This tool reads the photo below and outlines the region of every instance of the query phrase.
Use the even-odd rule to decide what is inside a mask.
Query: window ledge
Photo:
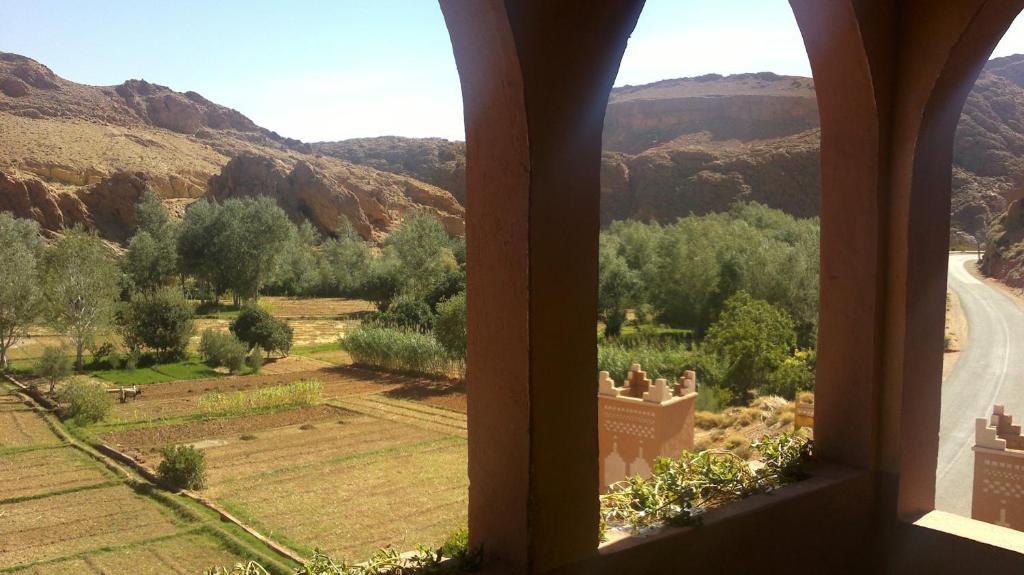
[[[738,517],[759,512],[767,508],[772,507],[807,496],[822,489],[834,487],[846,483],[862,480],[869,472],[863,470],[842,466],[818,463],[811,468],[807,479],[783,486],[768,493],[756,495],[707,512],[703,517],[703,525],[696,527],[666,527],[657,528],[639,535],[618,532],[609,534],[609,540],[600,544],[598,549],[599,555],[608,555],[653,541],[680,536],[706,526],[723,523]],[[1017,534],[1024,537],[1024,533]]]
[[[967,518],[941,511],[932,511],[911,522],[915,526],[933,530],[1018,553],[1024,554],[1024,532],[1019,531]]]

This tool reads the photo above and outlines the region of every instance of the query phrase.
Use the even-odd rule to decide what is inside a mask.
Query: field
[[[261,298],[275,316],[286,318],[295,330],[294,354],[267,362],[258,375],[230,375],[209,369],[195,359],[132,370],[94,371],[88,374],[111,385],[142,385],[142,397],[115,406],[104,422],[74,431],[83,440],[112,446],[154,471],[166,445],[190,444],[202,450],[207,460],[208,482],[201,494],[265,535],[308,557],[316,547],[342,559],[363,560],[379,547],[390,546],[406,551],[421,543],[437,544],[467,521],[467,439],[465,390],[462,382],[399,376],[356,368],[337,344],[338,337],[374,308],[365,302],[334,299]],[[35,572],[117,572],[117,565],[143,564],[136,572],[195,572],[194,566],[232,563],[231,557],[204,530],[184,524],[145,496],[136,494],[96,462],[61,442],[41,418],[8,398],[0,402],[0,483],[0,549],[18,548],[18,555],[0,555],[0,572],[31,561]],[[256,391],[307,380],[320,382],[320,398],[312,404],[220,411],[204,409],[200,399],[211,394],[242,394],[242,399]],[[5,541],[27,527],[17,518],[50,511],[54,522],[74,517],[83,534],[65,538],[54,524],[39,522],[40,536],[28,547]],[[59,340],[43,329],[18,350],[17,358],[31,369],[31,357]],[[235,311],[221,307],[203,310],[197,333],[207,328],[226,329]],[[198,545],[193,562],[182,566],[179,545]],[[22,505],[16,516],[5,506]],[[45,384],[24,375],[26,383]]]
[[[450,382],[421,380],[321,364],[320,369],[275,375],[242,376],[149,385],[141,400],[117,405],[109,420],[86,431],[153,469],[159,464],[161,447],[184,442],[202,448],[208,463],[208,488],[202,493],[257,529],[303,554],[319,547],[335,556],[363,560],[379,547],[391,545],[403,550],[419,543],[439,543],[448,532],[465,524],[467,488],[465,396],[460,386]],[[255,412],[243,415],[209,416],[199,409],[199,399],[204,393],[249,391],[314,378],[323,384],[323,404]]]
[[[42,416],[23,403],[7,386],[0,389],[0,548],[0,572],[25,574],[104,573],[162,574],[167,573],[196,573],[214,564],[232,564],[242,557],[228,550],[231,545],[215,536],[208,523],[171,508],[144,494],[137,492],[109,468],[60,439]]]

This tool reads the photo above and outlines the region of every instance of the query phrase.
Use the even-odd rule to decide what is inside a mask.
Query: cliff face
[[[180,212],[183,204],[212,192],[218,198],[233,187],[225,183],[244,176],[250,184],[271,175],[252,171],[254,165],[272,165],[288,178],[287,184],[273,188],[271,195],[297,220],[309,218],[325,234],[334,233],[339,215],[346,215],[366,238],[379,238],[413,209],[436,213],[453,233],[462,229],[463,209],[450,193],[421,181],[338,159],[316,157],[311,146],[264,129],[239,112],[213,103],[194,92],[181,93],[143,80],[131,80],[117,86],[99,87],[82,85],[62,79],[40,63],[19,55],[0,52],[0,208],[36,220],[52,234],[77,223],[97,230],[109,240],[124,241],[134,230],[134,204],[144,188],[151,188]]]

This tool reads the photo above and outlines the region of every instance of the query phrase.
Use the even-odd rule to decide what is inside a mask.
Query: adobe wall
[[[976,441],[973,449],[975,457],[973,494],[972,501],[972,518],[1012,529],[1024,531],[1024,438],[1021,434],[1021,426],[1012,424],[1012,417],[1006,414],[1002,405],[996,405],[990,419],[980,418],[976,419]]]
[[[679,379],[674,389],[670,387],[665,379],[650,380],[639,364],[632,364],[629,373],[629,378],[623,387],[617,387],[607,372],[600,372],[598,378],[598,420],[600,489],[602,493],[612,484],[634,475],[650,477],[659,457],[678,458],[683,451],[692,450],[694,445],[694,417],[697,394],[696,373],[688,370]]]

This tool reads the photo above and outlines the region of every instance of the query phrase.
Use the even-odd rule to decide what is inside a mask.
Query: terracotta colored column
[[[491,564],[515,572],[542,573],[596,554],[598,514],[596,399],[596,301],[600,155],[604,109],[627,38],[638,17],[643,1],[558,1],[441,0],[452,41],[463,89],[467,136],[467,272],[470,531],[473,542],[483,544]]]

